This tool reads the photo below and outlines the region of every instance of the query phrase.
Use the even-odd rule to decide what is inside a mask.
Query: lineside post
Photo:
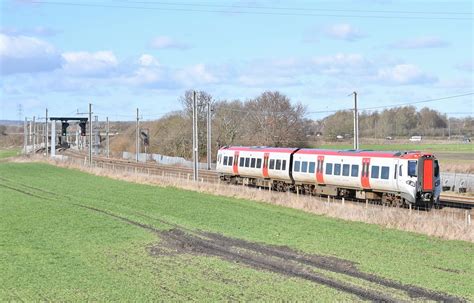
[[[25,117],[23,130],[24,132],[24,146],[23,153],[26,154],[27,154],[28,138],[28,124],[27,117]]]
[[[33,142],[33,154],[35,153],[36,149],[36,118],[37,117],[33,116],[32,126]]]
[[[45,115],[45,145],[46,159],[48,156],[48,130],[49,132],[48,125],[48,108],[46,108]]]
[[[92,166],[92,134],[93,130],[92,119],[92,105],[93,104],[89,103],[89,140],[89,166]]]
[[[136,162],[140,161],[139,160],[139,110],[137,107],[136,112]]]
[[[211,104],[210,99],[209,102],[207,104],[207,170],[211,170]]]
[[[109,120],[107,116],[106,118],[106,154],[107,158],[109,158],[110,152],[109,135]]]
[[[193,179],[194,181],[198,181],[198,165],[199,157],[198,148],[199,144],[198,139],[198,113],[197,102],[196,91],[193,91],[193,163]]]

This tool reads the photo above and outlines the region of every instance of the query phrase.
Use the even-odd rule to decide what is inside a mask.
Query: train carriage
[[[439,196],[441,192],[438,163],[433,155],[419,152],[380,152],[355,150],[343,151],[312,149],[282,148],[250,147],[225,147],[218,150],[217,169],[222,180],[231,183],[267,187],[280,191],[298,191],[304,193],[363,199],[377,200],[385,204],[397,205],[410,204],[421,204],[430,207],[439,202]]]

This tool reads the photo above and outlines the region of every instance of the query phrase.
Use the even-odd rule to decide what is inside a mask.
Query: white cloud
[[[332,39],[342,40],[349,41],[355,41],[360,39],[364,37],[364,36],[359,30],[355,28],[351,25],[346,23],[342,23],[340,24],[336,24],[326,27],[323,32],[324,32],[326,36]]]
[[[108,75],[115,70],[118,65],[118,61],[113,52],[109,51],[99,51],[94,53],[86,52],[68,52],[61,54],[64,59],[63,70],[68,74],[76,76],[91,76],[91,77]]]
[[[333,75],[367,75],[373,72],[374,68],[374,63],[362,55],[358,54],[351,54],[339,53],[334,55],[328,56],[323,56],[313,57],[311,61],[313,68],[320,72],[324,74]]]
[[[140,56],[139,60],[139,64],[142,66],[158,66],[159,64],[158,60],[153,56],[148,54],[144,54]]]
[[[53,46],[46,42],[37,38],[25,36],[11,36],[3,34],[0,34],[0,64],[1,74],[8,75],[18,73],[31,73],[49,71],[59,68],[61,65],[61,57],[57,50]]]
[[[209,69],[205,64],[200,63],[178,70],[174,74],[174,78],[178,81],[186,85],[203,84],[207,84],[219,82],[217,78]]]
[[[411,64],[401,64],[386,68],[379,69],[376,80],[381,81],[382,83],[403,85],[418,84],[422,84],[433,83],[439,80],[434,76],[430,75],[422,71],[418,66]]]
[[[152,48],[159,49],[176,49],[183,50],[191,48],[188,44],[175,40],[167,36],[157,36],[151,41],[150,45]]]
[[[410,39],[402,40],[396,42],[391,44],[390,47],[392,47],[402,49],[409,49],[432,48],[438,48],[445,47],[449,45],[449,43],[436,36],[421,36],[423,37],[418,37]]]
[[[138,66],[132,67],[134,69],[121,75],[118,79],[119,83],[131,86],[152,89],[176,89],[199,85],[215,84],[219,82],[219,78],[214,71],[205,64],[201,63],[180,68],[175,68],[159,64],[158,60],[153,55],[143,54],[138,58]]]

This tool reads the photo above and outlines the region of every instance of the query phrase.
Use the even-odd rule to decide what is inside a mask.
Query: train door
[[[239,151],[235,151],[234,154],[233,171],[234,175],[238,175],[239,174],[238,170],[239,156]]]
[[[323,155],[319,155],[317,158],[317,163],[316,176],[316,180],[318,184],[323,184],[324,182],[323,171],[324,173],[324,157]]]
[[[418,164],[418,176],[419,182],[421,185],[421,190],[424,192],[433,192],[434,190],[434,159],[430,158],[423,157],[419,159]]]
[[[265,178],[269,178],[268,167],[269,157],[269,153],[264,153],[263,168],[263,177]]]
[[[397,158],[394,162],[395,162],[394,166],[394,170],[391,176],[390,175],[390,179],[392,179],[392,184],[393,188],[395,188],[398,192],[399,188],[399,180],[398,182],[399,174],[399,168],[400,162]]]
[[[361,180],[361,184],[363,188],[368,189],[370,188],[369,175],[370,162],[370,158],[362,158],[362,165]]]

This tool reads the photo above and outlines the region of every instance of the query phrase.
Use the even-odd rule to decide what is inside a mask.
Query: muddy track
[[[418,287],[410,285],[405,285],[401,283],[380,277],[375,275],[362,272],[357,268],[355,263],[345,260],[326,256],[310,255],[294,251],[287,247],[283,247],[267,245],[263,245],[238,239],[229,238],[219,234],[211,233],[202,233],[207,237],[214,239],[226,245],[230,245],[255,251],[266,255],[273,256],[286,260],[289,260],[310,266],[337,273],[346,275],[390,288],[405,291],[412,298],[424,298],[439,301],[455,301],[460,299],[447,295],[438,293]]]
[[[266,245],[228,237],[214,233],[190,230],[168,222],[139,213],[135,214],[172,226],[173,229],[165,231],[159,230],[151,226],[134,221],[94,207],[77,204],[77,206],[107,215],[155,233],[161,238],[161,244],[147,248],[152,256],[175,254],[191,254],[218,257],[227,261],[240,263],[255,269],[269,271],[293,278],[300,278],[355,295],[362,299],[375,301],[396,302],[400,300],[389,296],[390,289],[404,292],[411,298],[450,302],[464,302],[461,298],[431,291],[426,289],[401,283],[359,271],[353,262],[333,257],[305,254],[285,247]],[[329,277],[317,271],[327,271],[352,277],[382,286],[388,289],[386,293],[351,284]]]

